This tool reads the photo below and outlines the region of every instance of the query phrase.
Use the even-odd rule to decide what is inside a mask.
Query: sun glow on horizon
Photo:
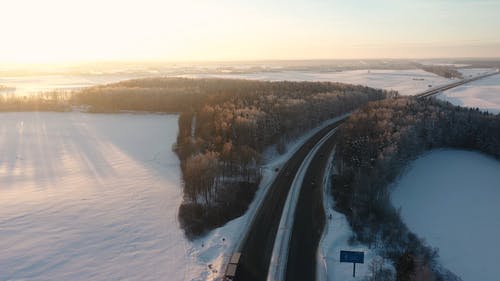
[[[0,58],[0,63],[57,63],[91,61],[125,60],[205,61],[226,60],[361,58],[475,57],[500,56],[500,39],[496,34],[500,21],[496,16],[500,3],[489,1],[443,0],[436,4],[429,0],[417,2],[388,0],[338,1],[277,0],[270,3],[262,0],[248,1],[216,0],[212,1],[192,0],[181,1],[167,0],[120,1],[116,0],[101,1],[97,0],[77,1],[55,0],[40,1],[30,0],[9,0],[2,4]],[[463,17],[472,9],[479,13],[471,13],[469,17]]]

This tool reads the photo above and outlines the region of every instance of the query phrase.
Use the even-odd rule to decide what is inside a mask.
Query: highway
[[[322,184],[328,163],[328,157],[333,149],[335,144],[335,137],[332,136],[322,145],[314,156],[305,174],[296,208],[295,217],[289,247],[289,252],[285,280],[290,281],[294,281],[315,280],[316,270],[316,255],[318,246],[323,230],[325,223],[325,219],[322,200],[323,200]]]
[[[318,132],[299,148],[295,154],[283,165],[274,181],[269,188],[260,207],[257,211],[240,250],[241,256],[234,280],[243,281],[262,281],[266,280],[275,239],[285,202],[295,175],[300,166],[312,147],[325,135],[332,130],[340,125],[344,121],[342,120],[329,125]]]
[[[496,71],[498,72],[489,73],[489,74],[482,75],[468,79],[464,79],[457,82],[442,86],[429,90],[423,92],[419,94],[415,95],[415,97],[420,98],[424,98],[433,96],[443,91],[445,91],[465,84],[482,79],[488,77],[500,74],[500,72]]]

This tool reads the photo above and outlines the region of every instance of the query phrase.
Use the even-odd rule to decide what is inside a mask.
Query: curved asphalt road
[[[322,200],[322,184],[328,163],[329,156],[335,144],[335,135],[332,135],[320,148],[314,156],[305,174],[301,188],[297,204],[288,253],[288,260],[286,268],[286,281],[300,281],[315,280],[316,262],[316,255],[318,246],[323,230],[325,223],[325,219]]]
[[[343,119],[330,125],[319,131],[304,144],[281,169],[278,175],[270,187],[259,209],[256,214],[246,239],[243,244],[241,251],[241,258],[236,273],[235,280],[242,281],[262,281],[266,280],[268,272],[269,264],[277,231],[283,208],[289,190],[298,169],[309,152],[312,148],[323,136],[343,122]],[[299,280],[313,280],[309,278]],[[316,190],[321,190],[318,186]],[[301,225],[297,222],[296,225]]]

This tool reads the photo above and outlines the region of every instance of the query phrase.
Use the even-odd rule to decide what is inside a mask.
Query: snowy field
[[[462,74],[464,78],[470,78],[486,74],[490,73],[495,72],[495,69],[491,68],[459,68],[458,71]]]
[[[230,78],[277,81],[287,80],[292,81],[321,81],[338,82],[362,85],[382,89],[399,91],[403,95],[411,95],[419,93],[429,89],[429,84],[434,87],[451,83],[453,81],[419,69],[414,69],[410,70],[355,70],[349,71],[327,72],[297,71],[284,71],[262,72],[243,74],[204,74],[184,75],[187,77],[213,77]]]
[[[285,80],[294,81],[323,81],[338,82],[363,85],[376,88],[399,91],[403,95],[412,95],[429,89],[429,84],[434,87],[447,84],[453,81],[419,69],[412,69],[410,70],[358,70],[325,72],[311,71],[276,71],[245,73],[221,73],[187,74],[178,76],[200,78],[211,77],[279,81]],[[119,73],[121,74],[67,75],[10,76],[0,77],[0,85],[3,85],[16,88],[15,94],[23,95],[56,90],[71,90],[103,84],[112,83],[135,78],[142,78],[150,76],[157,76],[160,74],[150,74],[146,73],[136,74]],[[474,69],[472,70],[464,70],[466,74],[474,75],[476,72],[487,71],[487,69]]]
[[[2,85],[16,88],[13,93],[17,95],[29,95],[56,90],[59,91],[67,91],[79,89],[92,86],[117,82],[130,79],[147,77],[152,76],[146,74],[140,75],[128,74],[124,73],[122,74],[106,74],[84,75],[74,75],[70,74],[64,75],[60,74],[48,75],[14,76],[8,76],[0,77],[0,85]]]
[[[448,101],[455,105],[477,108],[496,114],[500,112],[500,74],[483,79],[455,88],[449,90],[439,94],[438,98]]]
[[[500,204],[500,162],[481,154],[474,152],[451,150],[437,150],[429,153],[419,158],[410,166],[405,175],[395,184],[392,199],[394,206],[402,208],[402,217],[411,230],[424,239],[432,246],[439,248],[440,259],[443,265],[459,276],[465,281],[498,281],[498,267],[497,257],[500,250]]]
[[[208,269],[196,255],[195,245],[187,241],[178,226],[177,213],[182,197],[179,162],[171,147],[177,137],[177,115],[153,115],[127,114],[117,115],[70,113],[0,113],[0,121],[0,276],[0,280],[168,280],[176,281],[195,280]]]

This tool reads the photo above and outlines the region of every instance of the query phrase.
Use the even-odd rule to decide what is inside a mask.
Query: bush
[[[244,214],[254,196],[257,189],[257,185],[245,182],[239,182],[223,191],[221,196],[221,200],[215,204],[210,206],[197,203],[193,203],[184,201],[179,208],[179,214],[178,214],[180,223],[185,232],[187,237],[191,239],[202,235],[214,228],[222,226],[228,221]]]

